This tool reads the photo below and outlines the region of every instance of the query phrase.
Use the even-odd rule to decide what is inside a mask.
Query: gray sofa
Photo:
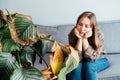
[[[120,34],[119,36],[120,28],[120,20],[115,20],[117,21],[110,21],[98,22],[99,29],[104,33],[104,48],[105,50],[108,55],[107,56],[110,62],[110,67],[107,69],[99,73],[98,74],[99,80],[120,80],[120,62],[119,64],[120,58]],[[68,34],[72,28],[73,28],[75,24],[67,24],[63,25],[65,24],[61,25],[49,26],[38,25],[41,32],[47,34],[47,35],[49,34],[53,35],[53,39],[54,39],[64,44],[64,45],[68,44]],[[36,60],[35,66],[40,69],[42,70],[42,69],[46,68],[45,64],[43,64],[39,66],[37,61]],[[49,55],[48,53],[45,57],[45,58],[49,64]]]

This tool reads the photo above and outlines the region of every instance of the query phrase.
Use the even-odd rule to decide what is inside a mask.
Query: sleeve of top
[[[102,47],[104,39],[104,35],[103,34],[99,32],[98,34],[98,38],[99,37],[101,42],[101,46],[98,51],[94,50],[90,45],[88,48],[83,54],[85,59],[88,61],[94,61],[100,57],[103,52],[104,54],[104,51]]]

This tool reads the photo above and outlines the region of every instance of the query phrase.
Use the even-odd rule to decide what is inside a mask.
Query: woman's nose
[[[85,26],[82,26],[81,29],[83,31],[85,31]]]

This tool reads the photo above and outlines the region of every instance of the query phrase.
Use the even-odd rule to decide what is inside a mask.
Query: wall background
[[[97,20],[100,21],[117,20],[119,20],[120,18],[120,9],[119,11],[120,5],[120,0],[0,0],[0,9],[6,12],[5,9],[6,8],[11,13],[17,12],[19,13],[26,14],[32,16],[33,21],[35,24],[48,25],[54,25],[63,24],[72,23],[76,23],[77,17],[84,11],[91,11],[95,13],[97,17]]]

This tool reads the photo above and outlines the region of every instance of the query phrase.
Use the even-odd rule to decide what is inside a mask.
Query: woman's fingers
[[[92,36],[92,31],[88,31],[90,32],[86,32],[84,35],[84,38],[88,38]]]
[[[76,28],[74,29],[74,33],[78,38],[82,38],[81,37],[78,30]]]

